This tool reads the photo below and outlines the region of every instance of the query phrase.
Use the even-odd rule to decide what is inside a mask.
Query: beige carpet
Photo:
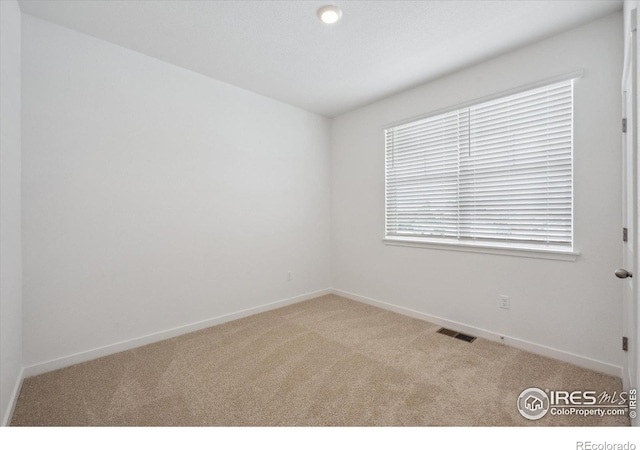
[[[516,400],[523,388],[575,389],[622,391],[619,379],[481,339],[469,343],[436,333],[438,326],[353,301],[330,295],[236,321],[27,379],[19,396],[12,425],[122,425],[215,425],[396,426],[455,425],[516,426],[539,425],[629,425],[627,417],[606,417],[547,416],[537,421],[525,420],[516,410]]]

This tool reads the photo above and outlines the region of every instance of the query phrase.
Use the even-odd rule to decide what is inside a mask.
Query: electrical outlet
[[[292,273],[293,272],[288,271],[287,274],[287,281],[289,282],[293,280]]]
[[[505,309],[510,309],[510,297],[505,295],[500,295],[500,308]]]

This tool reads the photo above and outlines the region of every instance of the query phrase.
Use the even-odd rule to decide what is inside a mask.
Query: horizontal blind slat
[[[573,231],[572,192],[572,151],[573,93],[572,80],[505,97],[466,108],[404,124],[385,130],[385,229],[388,236],[438,237],[491,242],[543,243],[571,247]]]

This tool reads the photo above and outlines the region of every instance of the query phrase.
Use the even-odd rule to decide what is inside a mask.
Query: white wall
[[[622,62],[622,14],[617,13],[586,25],[381,101],[336,118],[333,123],[332,170],[332,266],[333,286],[337,289],[562,351],[615,366],[621,366],[621,284],[612,274],[621,261],[621,181],[620,85]],[[567,73],[584,68],[586,76],[575,83],[575,244],[581,255],[576,262],[559,261],[384,245],[384,156],[383,133],[385,125]],[[499,294],[511,295],[511,310],[498,309]]]
[[[26,15],[23,20],[23,118],[24,363],[26,367],[330,287],[353,293],[616,366],[620,366],[621,287],[611,273],[620,265],[620,69],[622,65],[622,17],[619,13],[336,118],[330,130],[327,119]],[[586,74],[576,85],[575,176],[576,247],[582,254],[576,262],[570,262],[389,246],[383,244],[384,172],[382,131],[387,124],[576,70],[585,68]],[[499,294],[511,295],[511,311],[498,309]],[[288,270],[293,271],[293,282],[285,281]]]
[[[327,119],[111,44],[25,15],[23,22],[23,222],[24,276],[24,361],[28,366],[330,287],[329,251],[330,246],[329,128]],[[287,283],[286,272],[292,271],[293,281]]]
[[[21,196],[20,192],[21,114],[21,16],[17,1],[1,1],[0,6],[0,191],[0,420],[3,425],[8,420],[15,395],[20,382],[22,365],[22,287],[21,254]]]

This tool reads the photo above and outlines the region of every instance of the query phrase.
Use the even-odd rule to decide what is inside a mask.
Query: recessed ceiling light
[[[339,21],[342,16],[342,12],[340,8],[334,5],[325,5],[318,10],[317,14],[321,21],[327,24],[333,24]]]

